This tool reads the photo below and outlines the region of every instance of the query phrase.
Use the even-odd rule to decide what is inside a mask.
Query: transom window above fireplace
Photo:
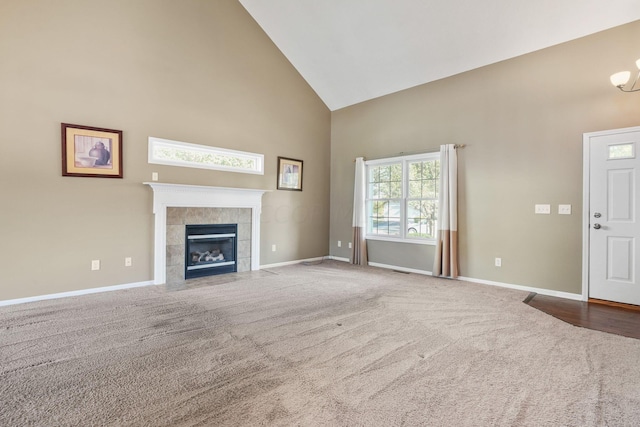
[[[148,157],[148,163],[176,166],[219,170],[264,175],[264,155],[255,153],[220,148],[152,137],[149,136]]]

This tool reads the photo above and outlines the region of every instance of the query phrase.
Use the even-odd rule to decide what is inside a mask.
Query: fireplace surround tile
[[[211,208],[209,209],[205,209],[203,213],[203,217],[202,219],[204,223],[215,224],[229,223],[222,218],[222,210],[219,208]]]
[[[184,268],[184,245],[167,245],[167,265],[180,265]]]
[[[238,240],[238,245],[237,256],[240,260],[245,258],[250,259],[251,253],[251,244],[250,240]]]
[[[181,284],[185,282],[184,275],[184,267],[181,268],[180,266],[176,265],[171,266],[167,265],[166,272],[166,281],[167,285],[172,285]]]
[[[166,224],[169,225],[177,225],[184,224],[184,219],[183,219],[181,211],[178,210],[178,208],[170,207],[169,206],[166,210],[167,214]]]
[[[241,240],[251,240],[251,224],[243,223],[238,223],[238,239]]]
[[[228,208],[226,209],[222,209],[221,215],[221,219],[220,220],[224,223],[239,223],[239,213],[237,208]]]
[[[185,225],[167,225],[167,246],[172,245],[185,245]]]
[[[251,259],[249,258],[241,258],[243,259],[238,259],[238,272],[243,272],[250,271],[251,269]]]
[[[183,218],[185,224],[204,224],[204,208],[198,207],[187,207]]]
[[[185,281],[184,272],[184,256],[186,224],[192,225],[203,224],[226,224],[233,223],[238,224],[238,235],[237,272],[251,271],[251,208],[213,208],[171,207],[167,210],[166,261],[166,276],[167,284],[175,285]],[[169,225],[170,220],[174,224]]]
[[[251,210],[249,209],[238,209],[238,223],[251,224],[252,219],[251,216]]]

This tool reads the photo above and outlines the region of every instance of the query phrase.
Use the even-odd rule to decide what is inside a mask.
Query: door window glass
[[[626,143],[624,144],[612,144],[608,146],[608,159],[612,160],[619,159],[626,159],[635,157],[635,143]]]

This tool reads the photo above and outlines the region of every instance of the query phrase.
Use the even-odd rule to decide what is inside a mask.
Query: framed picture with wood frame
[[[278,157],[278,166],[277,189],[281,190],[302,191],[303,165],[303,161],[299,160],[281,157]]]
[[[61,123],[62,141],[62,176],[113,178],[123,178],[122,150],[123,140],[121,130],[117,130]]]

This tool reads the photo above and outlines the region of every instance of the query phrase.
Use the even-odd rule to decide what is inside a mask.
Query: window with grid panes
[[[439,167],[439,160],[425,160],[411,161],[407,162],[408,174],[407,217],[407,237],[412,238],[418,238],[435,239],[438,215]]]
[[[433,243],[436,236],[438,214],[439,166],[439,153],[367,161],[367,238],[372,239],[410,241],[416,243]]]
[[[368,221],[368,232],[372,234],[396,236],[400,236],[400,220],[402,197],[402,163],[395,163],[376,166],[372,166],[368,168],[368,192],[369,196]]]

